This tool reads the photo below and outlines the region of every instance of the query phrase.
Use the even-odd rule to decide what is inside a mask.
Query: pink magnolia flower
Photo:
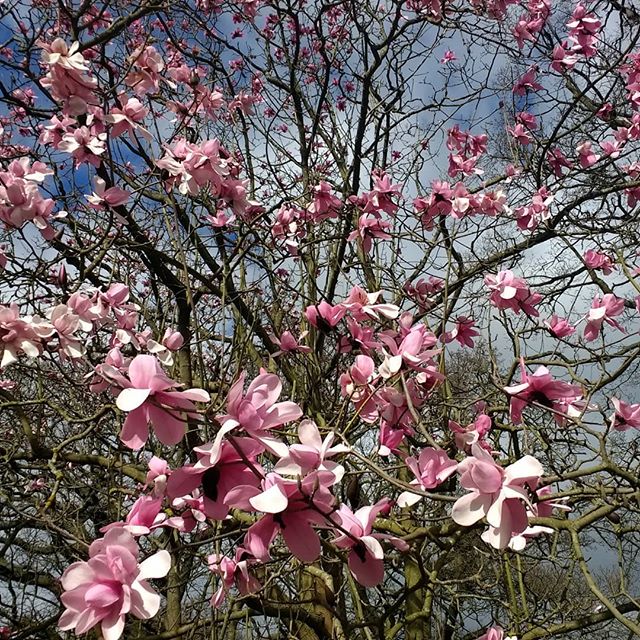
[[[130,193],[115,186],[105,190],[106,182],[97,176],[94,180],[95,189],[92,195],[86,196],[86,198],[93,207],[100,209],[108,207],[114,207],[122,205],[129,200]]]
[[[449,50],[448,49],[440,60],[441,65],[442,64],[446,64],[453,61],[457,60],[457,56],[456,55],[453,51]]]
[[[505,637],[504,632],[502,628],[498,626],[492,626],[487,630],[485,634],[477,638],[477,640],[517,640],[516,636],[511,636]]]
[[[440,450],[430,447],[426,447],[421,452],[417,461],[414,457],[407,457],[404,462],[412,472],[416,479],[411,481],[412,484],[425,491],[432,489],[441,484],[456,471],[457,466],[457,462],[449,458],[444,450]],[[408,507],[418,502],[421,498],[421,496],[410,491],[406,491],[401,493],[397,500],[398,507]]]
[[[532,197],[530,204],[515,209],[514,214],[517,220],[518,229],[524,230],[533,230],[537,228],[541,222],[547,221],[551,217],[550,205],[553,201],[554,197],[546,187],[542,187]]]
[[[48,89],[54,99],[63,102],[64,116],[76,116],[87,113],[89,106],[100,103],[94,92],[97,86],[97,79],[90,74],[88,62],[79,50],[79,43],[75,42],[70,47],[60,38],[56,38],[50,45],[38,40],[38,44],[43,48],[42,63],[48,68],[48,72],[41,80],[42,86]]]
[[[507,130],[514,139],[520,144],[524,146],[531,144],[533,142],[533,138],[530,133],[524,125],[518,122],[514,127],[508,127]]]
[[[166,486],[168,478],[171,473],[171,470],[166,460],[153,455],[148,464],[148,468],[149,470],[146,475],[144,488],[146,489],[149,485],[153,484],[153,495],[156,497],[163,497],[166,492]]]
[[[558,338],[563,338],[573,334],[576,330],[576,328],[570,324],[568,320],[561,318],[554,314],[546,323],[549,329],[554,336]]]
[[[75,334],[81,327],[81,322],[79,317],[65,304],[60,304],[51,309],[48,315],[50,323],[57,334],[60,343],[59,347],[62,355],[72,359],[81,359],[85,352],[85,341]]]
[[[562,169],[565,168],[571,169],[574,167],[574,163],[569,160],[559,148],[555,147],[548,152],[546,158],[556,177],[562,177],[563,173]]]
[[[600,158],[592,149],[592,143],[589,141],[585,141],[576,147],[576,152],[578,155],[580,166],[583,168],[588,168],[592,166],[597,163]]]
[[[299,340],[303,340],[308,335],[308,331],[302,332],[297,340],[293,336],[289,331],[285,330],[278,339],[275,335],[271,337],[272,340],[280,349],[271,355],[274,357],[287,353],[310,353],[312,348],[299,344]]]
[[[309,419],[301,421],[298,430],[299,444],[294,444],[289,447],[287,454],[276,463],[274,471],[281,475],[302,477],[313,471],[323,471],[334,474],[337,483],[343,478],[345,468],[328,458],[351,451],[348,446],[340,444],[332,446],[335,438],[335,432],[328,432],[323,441],[318,428],[315,422]]]
[[[522,411],[529,404],[533,402],[555,411],[564,413],[569,406],[582,398],[582,388],[563,381],[555,380],[547,367],[541,366],[532,374],[528,374],[523,360],[520,361],[520,374],[521,380],[520,384],[504,387],[504,391],[511,396],[510,403],[510,419],[515,424],[520,424],[522,420]]]
[[[544,25],[546,18],[542,16],[530,15],[525,14],[521,17],[513,30],[513,33],[519,48],[523,49],[525,41],[535,42],[537,34],[538,34]]]
[[[546,486],[538,489],[535,493],[535,500],[532,510],[527,514],[531,517],[551,517],[554,509],[559,509],[565,511],[571,511],[571,508],[561,502],[554,502],[544,499],[551,494],[552,490],[550,486]],[[518,534],[514,534],[509,543],[509,548],[515,551],[522,551],[526,546],[530,539],[541,535],[553,533],[553,529],[549,527],[536,525],[529,526],[522,532]],[[495,534],[491,527],[481,536],[485,542],[490,543]]]
[[[611,400],[615,410],[611,417],[611,427],[616,430],[621,431],[625,431],[631,428],[640,429],[640,403],[634,404],[629,404],[616,398],[612,398]]]
[[[610,275],[615,268],[615,266],[610,256],[592,249],[588,249],[585,253],[583,257],[585,263],[589,268],[601,270],[604,275]]]
[[[104,526],[99,530],[103,533],[116,528],[121,528],[135,536],[147,535],[155,528],[162,527],[167,517],[162,511],[163,498],[151,496],[140,496],[134,503],[124,522],[117,522]]]
[[[128,413],[120,437],[124,444],[133,449],[139,449],[145,444],[149,434],[149,422],[153,425],[158,439],[165,445],[176,445],[185,434],[185,417],[196,417],[197,413],[194,402],[209,402],[210,398],[208,393],[201,389],[177,390],[178,384],[166,376],[157,359],[150,355],[137,355],[128,366],[129,380],[116,370],[107,366],[103,367],[102,373],[122,387],[115,402],[119,409]]]
[[[409,545],[399,538],[388,534],[372,533],[374,521],[379,514],[388,514],[391,504],[387,498],[383,498],[374,505],[362,507],[354,513],[343,503],[332,518],[341,526],[335,530],[338,534],[333,542],[338,548],[349,549],[348,566],[355,579],[362,585],[366,587],[372,587],[382,582],[384,575],[384,552],[379,540],[386,540],[401,551],[408,551]]]
[[[308,306],[305,310],[305,316],[310,324],[317,328],[326,330],[335,327],[345,315],[347,310],[344,305],[340,304],[333,306],[322,300],[319,304]]]
[[[587,322],[584,331],[584,337],[586,341],[592,341],[597,339],[604,322],[624,332],[624,328],[613,318],[619,315],[624,311],[625,305],[624,299],[617,298],[614,294],[605,294],[602,298],[595,296],[590,310],[587,315]]]
[[[159,88],[160,72],[164,69],[165,65],[161,55],[152,45],[145,48],[139,48],[129,57],[129,61],[132,65],[132,69],[125,78],[125,83],[132,88],[137,95],[142,95],[153,92],[157,92]]]
[[[212,595],[211,604],[214,608],[220,607],[230,589],[235,585],[242,596],[259,591],[262,585],[249,571],[250,565],[259,562],[241,547],[237,547],[234,559],[214,553],[208,557],[208,566],[210,571],[221,578],[220,588]]]
[[[398,317],[399,313],[399,306],[387,303],[378,303],[377,301],[383,292],[379,291],[370,293],[355,285],[351,290],[348,296],[341,304],[353,317],[357,321],[362,321],[371,319],[378,320],[380,315],[390,320]]]
[[[491,303],[499,309],[510,309],[519,314],[521,310],[530,316],[538,316],[539,313],[535,307],[543,298],[540,294],[531,292],[528,285],[525,280],[516,277],[509,269],[505,271],[501,271],[496,275],[489,275],[485,276],[484,281],[491,291],[490,299]]]
[[[267,474],[260,488],[250,485],[237,486],[227,494],[227,500],[233,506],[248,511],[258,511],[266,514],[247,530],[244,543],[245,548],[261,561],[267,561],[269,557],[269,547],[279,532],[293,555],[303,562],[314,562],[320,556],[321,550],[320,540],[312,525],[322,525],[326,523],[326,517],[332,512],[334,499],[328,487],[335,482],[335,476],[331,473],[317,471],[311,473],[301,480],[287,480],[275,473]]]
[[[328,219],[337,217],[342,206],[342,202],[340,198],[336,196],[331,185],[322,180],[314,189],[314,198],[312,203],[308,206],[307,210],[314,222],[319,222]]]
[[[111,124],[110,135],[114,138],[118,137],[127,131],[130,135],[137,130],[147,139],[151,139],[151,134],[145,129],[141,125],[149,110],[137,98],[133,97],[127,99],[126,96],[120,96],[121,108],[114,107],[109,111],[104,120],[106,124]]]
[[[18,360],[18,355],[21,351],[29,357],[36,357],[40,354],[41,346],[41,338],[38,334],[38,326],[30,323],[28,318],[20,318],[18,306],[13,302],[9,307],[0,305],[0,348],[4,349],[0,365],[1,369]],[[51,326],[43,327],[43,336],[51,335]]]
[[[542,465],[533,457],[528,455],[504,469],[495,462],[492,455],[476,444],[472,446],[473,455],[462,461],[458,466],[461,486],[471,492],[459,498],[453,506],[452,517],[455,522],[463,526],[472,526],[484,517],[494,530],[495,535],[490,542],[496,548],[502,549],[507,546],[514,533],[519,534],[528,527],[527,507],[531,508],[529,492],[535,490],[543,471]]]
[[[210,518],[222,520],[228,515],[230,503],[226,499],[227,493],[239,485],[259,486],[263,475],[262,467],[257,463],[257,457],[265,450],[260,443],[250,438],[234,437],[232,441],[217,441],[194,448],[198,461],[192,465],[187,465],[173,471],[167,482],[167,495],[172,499],[186,496],[199,487],[203,489],[203,512]]]
[[[282,385],[277,375],[273,374],[262,373],[251,382],[245,394],[243,392],[245,374],[244,371],[232,386],[227,395],[227,413],[216,417],[221,426],[216,438],[216,442],[225,434],[236,428],[244,429],[249,435],[275,452],[286,453],[286,447],[279,441],[269,436],[267,431],[296,420],[302,416],[302,411],[298,405],[291,401],[277,402],[282,390]]]
[[[361,324],[353,318],[348,318],[346,322],[349,334],[341,336],[338,349],[340,353],[347,353],[356,350],[360,350],[364,354],[369,354],[382,345],[376,338],[376,332],[372,327]]]
[[[371,357],[366,355],[358,355],[347,373],[343,373],[340,377],[341,393],[343,397],[348,397],[355,406],[356,410],[363,421],[369,423],[375,422],[378,416],[378,413],[374,396],[375,390],[371,384],[376,377],[375,368],[375,363]]]
[[[101,157],[106,151],[106,147],[107,133],[96,133],[93,128],[82,126],[65,134],[58,145],[58,149],[72,155],[74,162],[76,168],[86,162],[97,167],[103,162]]]
[[[559,73],[570,70],[578,63],[578,56],[571,46],[569,42],[566,41],[561,44],[556,45],[553,50],[551,68]]]
[[[164,366],[170,366],[174,363],[173,352],[177,351],[184,345],[184,338],[180,332],[167,328],[160,343],[152,339],[148,339],[146,342],[147,351],[157,357]]]
[[[534,64],[517,80],[513,87],[513,92],[515,95],[522,96],[526,95],[527,91],[537,91],[543,88],[536,80],[538,71],[538,67]]]
[[[464,316],[461,316],[456,319],[456,327],[452,330],[444,334],[444,342],[449,343],[455,340],[461,345],[472,348],[474,347],[473,338],[481,335],[475,328],[475,320]]]
[[[60,598],[65,608],[57,626],[63,631],[74,629],[76,634],[84,634],[100,622],[102,635],[105,640],[119,640],[124,629],[126,614],[130,613],[136,618],[149,619],[156,615],[160,606],[160,597],[148,584],[147,579],[166,577],[171,565],[171,555],[165,550],[159,551],[142,562],[138,563],[139,549],[134,537],[122,528],[116,528],[107,532],[104,537],[92,543],[89,549],[90,559],[86,562],[75,562],[66,569],[61,579],[64,592]]]
[[[390,239],[391,235],[387,232],[392,226],[390,222],[382,220],[375,216],[371,216],[367,214],[359,216],[357,229],[351,232],[347,238],[350,242],[360,237],[364,253],[370,253],[373,247],[373,238]]]
[[[489,415],[482,413],[467,427],[463,427],[458,423],[452,420],[448,422],[449,429],[454,433],[454,439],[457,448],[462,451],[470,452],[471,446],[477,443],[486,448],[489,446],[483,441],[487,434],[491,431],[492,425],[492,421]]]
[[[398,345],[398,336],[383,332],[378,336],[387,348],[382,350],[385,359],[379,368],[380,375],[385,378],[389,378],[399,372],[404,365],[412,369],[420,369],[423,364],[434,356],[440,353],[441,349],[433,349],[438,340],[423,323],[417,323],[405,331]]]

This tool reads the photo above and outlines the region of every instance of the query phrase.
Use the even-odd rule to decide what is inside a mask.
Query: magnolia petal
[[[141,562],[139,568],[138,580],[141,580],[149,578],[161,578],[166,576],[170,569],[171,565],[171,556],[167,550],[161,550]]]
[[[279,513],[285,510],[288,505],[288,499],[279,485],[274,485],[262,493],[261,493],[249,499],[249,502],[254,509],[266,513]]]
[[[125,411],[127,412],[132,411],[140,407],[147,399],[151,393],[150,389],[127,388],[121,391],[116,400],[116,405],[121,411]]]

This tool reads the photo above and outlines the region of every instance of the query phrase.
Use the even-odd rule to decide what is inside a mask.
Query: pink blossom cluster
[[[247,181],[239,179],[240,167],[220,144],[217,139],[208,140],[200,144],[190,143],[184,138],[176,141],[172,147],[165,147],[165,154],[161,159],[156,161],[156,166],[166,172],[165,184],[170,188],[177,187],[180,193],[187,195],[197,195],[203,188],[207,188],[212,196],[220,199],[237,215],[244,215],[249,205],[246,189]]]
[[[588,249],[585,253],[583,257],[585,263],[590,269],[601,270],[604,275],[609,275],[615,270],[615,266],[611,257],[606,254],[593,249]]]
[[[505,210],[506,196],[503,191],[489,191],[470,194],[462,182],[458,182],[452,187],[449,182],[436,181],[432,182],[432,190],[428,197],[420,196],[413,200],[414,211],[421,217],[421,221],[426,230],[434,229],[434,220],[440,216],[449,216],[455,219],[461,219],[465,217],[480,214],[491,216],[496,216]]]
[[[449,158],[449,162],[448,175],[453,178],[459,175],[468,176],[480,174],[483,171],[476,166],[482,155],[486,152],[488,136],[485,134],[474,135],[469,132],[461,131],[458,125],[456,125],[447,131],[447,147],[450,151]]]
[[[79,43],[73,43],[70,48],[61,38],[57,38],[50,44],[40,41],[40,45],[43,50],[42,63],[48,70],[46,75],[41,80],[42,86],[48,89],[53,98],[61,102],[63,106],[64,113],[69,116],[77,116],[87,113],[89,106],[98,104],[98,98],[96,94],[97,80],[91,73],[88,62],[79,50]]]
[[[600,21],[595,14],[589,12],[582,3],[578,3],[574,8],[570,21],[565,25],[569,28],[568,39],[557,45],[553,51],[553,60],[551,67],[559,73],[572,69],[581,57],[588,58],[595,56],[597,52],[596,45],[598,38],[598,34],[602,25]]]
[[[640,110],[640,53],[628,54],[626,63],[622,68],[623,73],[626,75],[626,84],[628,99],[635,110]]]
[[[8,227],[18,229],[22,228],[27,222],[32,222],[46,239],[53,239],[54,231],[51,226],[51,222],[56,216],[52,213],[55,206],[54,200],[50,198],[44,198],[39,188],[47,176],[53,175],[53,171],[41,162],[31,163],[27,156],[13,161],[8,165],[7,170],[0,172],[0,219]],[[65,214],[56,214],[60,216]]]
[[[551,4],[549,0],[529,0],[527,7],[527,12],[520,17],[513,31],[514,36],[518,45],[519,49],[523,49],[525,41],[535,42],[540,32],[544,26],[551,12]]]
[[[555,197],[550,193],[546,187],[541,187],[532,197],[530,204],[516,208],[514,211],[514,215],[517,221],[517,225],[519,229],[533,231],[542,223],[548,221],[551,215],[549,208]]]

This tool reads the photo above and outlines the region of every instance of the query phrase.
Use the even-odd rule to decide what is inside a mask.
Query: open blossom
[[[399,538],[388,534],[372,533],[374,521],[379,514],[388,514],[391,504],[388,499],[384,498],[374,505],[362,507],[354,513],[346,505],[342,504],[333,517],[340,525],[340,529],[336,529],[338,534],[333,543],[340,548],[349,549],[348,566],[355,579],[363,586],[372,587],[382,582],[384,574],[384,551],[379,541],[386,541],[402,551],[408,550],[409,545]]]
[[[26,222],[31,222],[38,228],[45,239],[51,239],[55,235],[49,221],[55,217],[62,217],[61,212],[54,217],[53,212],[55,204],[53,199],[43,197],[38,185],[54,172],[41,162],[35,162],[31,164],[29,158],[24,157],[11,162],[5,171],[0,172],[0,219],[6,226],[20,229]]]
[[[299,341],[304,339],[308,335],[308,331],[303,331],[297,340],[288,330],[284,330],[280,337],[272,336],[271,339],[280,349],[272,354],[273,357],[287,353],[311,353],[311,348],[307,346],[299,344]]]
[[[184,437],[186,416],[197,416],[195,402],[209,402],[209,393],[201,389],[179,390],[176,382],[167,377],[154,356],[148,355],[137,355],[128,366],[129,380],[111,367],[102,367],[103,374],[122,388],[116,400],[116,404],[121,411],[128,412],[120,437],[124,444],[133,449],[139,449],[145,444],[149,434],[149,422],[153,425],[157,438],[165,445],[175,445]]]
[[[167,483],[167,494],[171,499],[187,496],[201,486],[203,493],[203,510],[208,517],[222,521],[228,515],[230,503],[226,499],[227,494],[236,486],[245,485],[259,486],[263,471],[257,460],[258,455],[264,451],[264,447],[253,439],[234,436],[233,441],[219,440],[194,448],[198,461],[192,465],[187,465],[173,471]]]
[[[160,53],[152,46],[137,49],[129,58],[129,61],[132,65],[132,69],[125,78],[125,83],[134,90],[137,95],[141,96],[147,93],[153,92],[157,92],[159,88],[160,74],[165,66],[164,62]]]
[[[473,455],[466,458],[458,466],[461,486],[471,492],[459,498],[453,506],[452,517],[455,522],[463,526],[471,526],[484,517],[493,529],[490,543],[496,548],[502,549],[506,547],[514,534],[518,534],[524,531],[528,525],[527,507],[531,508],[529,493],[535,489],[543,472],[542,465],[534,458],[528,455],[504,469],[494,461],[493,456],[477,444],[472,446]]]
[[[588,168],[597,163],[600,158],[592,149],[592,143],[589,141],[585,141],[576,147],[576,152],[578,155],[579,163],[582,168]]]
[[[480,333],[475,328],[475,320],[464,316],[461,316],[456,319],[456,325],[454,329],[444,334],[444,339],[445,343],[449,343],[455,340],[461,345],[466,347],[473,348],[474,346],[473,338],[480,336]]]
[[[536,490],[535,494],[535,498],[531,509],[528,513],[529,517],[551,517],[554,509],[559,509],[563,511],[571,511],[571,508],[565,504],[562,500],[556,501],[545,499],[551,495],[552,491],[551,486],[545,486]],[[526,546],[529,540],[540,535],[552,534],[554,530],[549,527],[538,525],[529,526],[521,533],[513,535],[509,543],[509,548],[515,551],[522,551]],[[491,527],[481,536],[489,545],[496,534]]]
[[[2,358],[0,365],[1,369],[17,361],[20,351],[30,357],[37,357],[41,351],[41,339],[52,335],[52,326],[46,323],[33,322],[33,318],[25,317],[21,318],[17,304],[13,303],[8,307],[0,305],[0,347],[2,351]]]
[[[107,133],[96,133],[93,128],[82,126],[70,131],[63,136],[61,141],[58,145],[58,149],[72,155],[76,168],[86,162],[98,167],[102,162],[101,156],[106,152],[106,147]]]
[[[373,247],[373,239],[390,239],[391,235],[387,232],[392,226],[390,222],[382,220],[375,216],[371,216],[367,214],[359,216],[357,229],[351,232],[347,239],[352,241],[360,237],[363,249],[365,253],[370,253]]]
[[[276,463],[274,470],[281,475],[298,476],[302,477],[313,471],[319,470],[334,474],[337,483],[342,479],[345,470],[342,466],[328,459],[337,455],[350,452],[349,446],[339,444],[334,445],[335,433],[330,431],[322,440],[318,427],[313,420],[302,420],[298,429],[299,444],[294,444],[289,447],[287,454]]]
[[[48,72],[41,80],[42,87],[47,88],[53,98],[63,103],[64,112],[66,116],[78,116],[86,113],[90,105],[98,104],[98,99],[95,93],[98,81],[90,73],[88,62],[80,51],[78,42],[73,43],[70,48],[61,38],[57,38],[49,44],[38,41],[43,50],[42,63],[48,68]]]
[[[535,307],[542,299],[542,295],[530,291],[529,287],[525,280],[517,277],[509,270],[501,271],[496,275],[489,275],[485,276],[484,281],[491,291],[490,299],[491,303],[499,309],[511,309],[518,314],[522,309],[527,315],[536,317],[540,314]]]
[[[184,338],[180,332],[167,328],[160,343],[152,339],[148,339],[146,342],[147,351],[157,357],[164,366],[170,366],[174,363],[173,352],[178,351],[184,343]]]
[[[611,427],[619,431],[625,431],[631,428],[640,429],[640,403],[630,404],[616,398],[612,398],[611,401],[614,406],[615,411],[611,417]]]
[[[143,495],[135,501],[124,522],[116,522],[105,526],[99,530],[103,533],[115,528],[122,528],[134,536],[147,535],[154,529],[163,526],[167,517],[162,511],[163,498],[155,496]]]
[[[357,321],[362,321],[370,319],[378,320],[380,315],[390,320],[398,317],[399,313],[399,306],[387,303],[378,303],[377,301],[383,292],[379,291],[370,293],[355,285],[351,290],[347,298],[341,304],[352,316]]]
[[[111,109],[104,119],[105,123],[112,125],[109,131],[112,138],[116,138],[126,132],[130,135],[134,132],[139,131],[146,138],[150,139],[151,134],[145,129],[141,125],[149,110],[135,97],[127,98],[124,96],[120,96],[121,108],[115,107]]]
[[[223,427],[239,427],[250,433],[262,432],[298,419],[302,414],[301,409],[293,401],[277,402],[282,390],[282,385],[277,375],[273,374],[262,373],[253,380],[244,394],[243,389],[245,376],[244,371],[231,388],[227,396],[227,413],[217,417]]]
[[[308,306],[305,310],[305,316],[312,326],[322,329],[335,327],[345,315],[347,310],[345,306],[341,304],[333,306],[322,300],[319,304]]]
[[[85,197],[93,207],[100,209],[108,207],[114,207],[122,205],[128,201],[130,193],[124,190],[114,186],[107,189],[105,181],[97,176],[94,180],[94,193]]]
[[[510,403],[510,419],[515,424],[520,424],[522,420],[522,412],[525,407],[533,402],[547,408],[563,413],[567,411],[570,406],[582,399],[582,388],[563,381],[555,380],[549,370],[542,365],[532,374],[527,373],[523,360],[521,361],[520,370],[521,383],[505,387],[504,391],[511,396]]]
[[[160,607],[160,597],[147,583],[148,578],[162,578],[167,575],[171,565],[171,555],[165,550],[159,551],[142,562],[138,563],[139,549],[133,536],[122,528],[114,528],[106,533],[104,538],[94,541],[89,548],[89,561],[72,563],[65,571],[61,579],[64,592],[60,598],[65,609],[58,623],[59,628],[64,631],[74,629],[76,634],[84,634],[99,623],[104,640],[118,640],[123,633],[126,613],[140,619],[149,619],[156,615]]]
[[[553,335],[558,338],[563,338],[573,334],[576,330],[576,328],[570,324],[568,320],[561,318],[554,314],[553,314],[546,324]]]
[[[610,275],[615,268],[615,266],[611,258],[607,255],[590,248],[585,253],[583,257],[585,263],[589,268],[601,270],[604,275]]]
[[[321,550],[320,538],[312,525],[326,525],[325,515],[332,513],[334,497],[328,489],[337,481],[333,473],[314,471],[302,479],[288,480],[275,473],[268,473],[259,487],[252,485],[238,485],[227,494],[227,499],[232,506],[248,511],[257,511],[266,514],[247,530],[243,546],[262,562],[269,560],[269,548],[278,533],[282,533],[284,540],[292,554],[303,562],[314,562],[320,556]]]
[[[336,196],[333,189],[329,183],[322,181],[314,188],[313,202],[307,208],[311,220],[316,223],[325,220],[338,217],[338,214],[342,206],[342,202],[340,198]]]
[[[425,491],[436,487],[441,484],[454,473],[457,467],[456,461],[449,458],[445,451],[435,449],[431,447],[426,447],[421,452],[417,460],[413,457],[407,457],[404,462],[412,472],[416,479],[411,481],[411,484]],[[410,491],[401,493],[397,500],[398,506],[403,507],[411,506],[420,500],[421,496]]]
[[[542,89],[542,85],[537,82],[538,67],[534,64],[516,81],[513,87],[513,93],[518,96],[525,96],[528,91],[534,92]]]
[[[590,310],[587,315],[587,321],[584,331],[584,337],[586,341],[592,341],[597,339],[604,322],[624,332],[623,327],[613,318],[619,315],[624,311],[625,305],[624,299],[617,298],[614,294],[606,294],[601,297],[595,296]]]

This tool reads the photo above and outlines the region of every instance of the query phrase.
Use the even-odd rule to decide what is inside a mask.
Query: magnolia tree
[[[626,0],[552,2],[548,0],[238,0],[70,2],[6,0],[0,5],[0,216],[3,224],[0,265],[0,638],[257,638],[425,640],[640,636],[640,398],[636,390],[640,365],[640,11]]]

